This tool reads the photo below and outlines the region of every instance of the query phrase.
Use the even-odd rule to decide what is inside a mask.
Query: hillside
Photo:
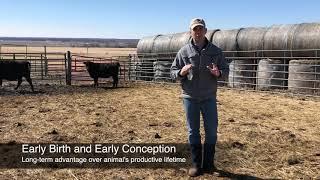
[[[103,47],[124,48],[134,48],[136,47],[139,40],[140,39],[117,39],[109,38],[111,39],[93,38],[58,38],[36,37],[0,37],[0,45],[18,45],[39,46],[55,46],[59,47],[63,46],[76,47]]]

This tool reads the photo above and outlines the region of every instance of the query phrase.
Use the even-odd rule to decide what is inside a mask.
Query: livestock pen
[[[127,81],[130,77],[129,56],[105,57],[101,57],[87,56],[79,54],[73,54],[69,51],[65,53],[49,53],[45,52],[39,53],[0,53],[0,60],[27,61],[31,62],[31,76],[35,83],[42,84],[58,84],[63,85],[89,84],[93,82],[84,66],[83,62],[88,61],[96,62],[101,63],[106,63],[119,62],[121,66],[120,69],[119,78]],[[105,83],[109,82],[109,78],[108,80],[102,79],[101,81]]]

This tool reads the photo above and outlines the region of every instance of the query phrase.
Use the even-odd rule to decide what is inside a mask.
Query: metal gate
[[[0,53],[0,60],[3,61],[27,61],[31,63],[31,77],[34,82],[39,84],[50,83],[61,84],[65,84],[67,75],[67,54],[65,53],[49,53],[43,52],[45,53]]]
[[[89,61],[97,63],[113,63],[118,62],[120,63],[119,82],[120,84],[121,82],[129,80],[130,76],[129,66],[130,62],[130,56],[105,57],[94,57],[86,56],[78,54],[69,54],[67,59],[71,58],[70,64],[71,62],[70,68],[71,72],[70,73],[70,83],[66,83],[72,85],[86,85],[93,84],[93,80],[86,69],[84,62]],[[101,84],[101,86],[111,86],[108,84],[112,84],[112,77],[108,78],[99,78],[99,84]]]

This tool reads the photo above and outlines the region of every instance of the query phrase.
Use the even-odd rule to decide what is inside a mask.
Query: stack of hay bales
[[[263,45],[263,55],[273,59],[264,59],[259,62],[258,68],[257,79],[258,79],[257,84],[257,88],[265,90],[279,88],[283,89],[287,87],[288,81],[287,83],[288,75],[288,64],[289,60],[280,57],[285,57],[292,56],[292,49],[294,34],[295,31],[299,25],[297,24],[290,25],[274,25],[267,29],[266,33],[264,34]],[[282,51],[286,49],[288,51]]]
[[[168,81],[170,69],[172,62],[176,54],[180,48],[189,42],[190,38],[190,32],[184,32],[180,33],[165,35],[159,35],[150,37],[146,37],[146,40],[139,40],[137,47],[137,53],[142,62],[142,80],[153,80],[162,81],[160,80]],[[169,66],[170,63],[170,68]]]
[[[307,62],[303,59],[298,62],[291,60],[291,77],[289,70],[289,59],[301,59],[305,57],[311,57],[320,56],[320,27],[320,23],[301,23],[303,24],[275,25],[268,27],[252,27],[227,30],[222,30],[218,29],[208,30],[206,36],[208,40],[223,50],[225,56],[232,60],[232,62],[228,61],[230,69],[228,80],[226,80],[229,87],[241,87],[263,89],[269,89],[291,87],[288,89],[304,89],[299,87],[305,86],[308,87],[318,87],[317,82],[309,84],[299,84],[295,79],[297,75],[295,69],[299,67],[309,72],[309,76],[300,76],[299,78],[309,81],[313,69],[317,70],[316,63],[311,71],[306,69],[307,65],[318,62]],[[142,58],[142,71],[141,75],[150,76],[149,80],[167,78],[167,74],[166,70],[180,48],[189,42],[191,37],[189,32],[183,32],[174,34],[150,36],[141,39],[138,44],[137,49],[138,58]],[[313,73],[312,78],[316,81],[318,81],[318,75]],[[288,83],[288,73],[291,78]],[[145,58],[147,53],[150,58]],[[154,64],[155,61],[161,61]]]
[[[257,56],[256,52],[253,50],[259,49],[263,49],[263,39],[267,29],[265,28],[256,28],[253,27],[249,28],[244,28],[240,30],[237,36],[237,42],[238,50],[241,51],[237,53],[239,57],[245,57],[242,59],[236,60],[233,65],[234,69],[238,70],[237,74],[237,78],[239,78],[238,83],[240,87],[255,88],[256,84],[256,73],[257,69],[258,59],[254,58],[251,58]]]
[[[172,63],[172,61],[170,60],[160,60],[162,61],[157,61],[153,62],[153,69],[155,73],[154,74],[154,80],[157,81],[173,82],[173,81],[170,76],[170,70]]]
[[[152,62],[154,58],[154,56],[156,56],[153,51],[154,49],[153,47],[156,39],[162,35],[157,35],[153,36],[150,36],[140,39],[137,45],[137,53],[139,60],[139,61],[134,68],[139,70],[141,72],[136,72],[139,76],[136,77],[137,80],[152,80],[153,73],[152,68]]]

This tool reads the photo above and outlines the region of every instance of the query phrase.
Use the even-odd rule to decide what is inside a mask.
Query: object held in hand
[[[189,65],[186,65],[181,69],[180,74],[182,76],[184,76],[188,74],[192,68],[192,64],[187,64]]]

